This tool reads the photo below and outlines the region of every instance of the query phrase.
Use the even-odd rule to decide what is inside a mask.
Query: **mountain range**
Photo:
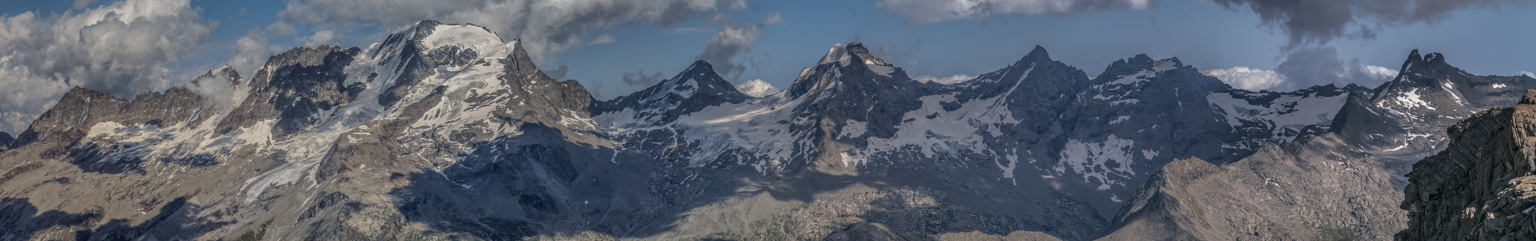
[[[553,79],[538,69],[517,40],[506,41],[482,26],[421,21],[368,48],[303,47],[274,56],[247,77],[226,66],[164,91],[142,93],[129,100],[77,86],[15,138],[0,134],[0,227],[0,239],[155,240],[525,239],[771,240],[876,237],[922,240],[1009,238],[1082,240],[1391,238],[1409,225],[1408,212],[1399,208],[1415,162],[1446,148],[1453,137],[1442,130],[1484,109],[1517,104],[1525,89],[1536,88],[1532,77],[1475,76],[1448,64],[1444,55],[1410,53],[1396,78],[1378,87],[1323,85],[1287,92],[1237,90],[1175,58],[1155,59],[1142,54],[1114,62],[1096,76],[1055,60],[1039,45],[1016,62],[966,81],[943,83],[918,81],[858,43],[837,44],[782,91],[760,82],[735,86],[702,60],[646,89],[609,100],[596,100],[578,81]]]

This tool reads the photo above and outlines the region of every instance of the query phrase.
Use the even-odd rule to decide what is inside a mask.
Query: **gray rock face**
[[[1408,212],[1408,228],[1397,234],[1397,240],[1521,240],[1536,237],[1536,216],[1531,215],[1536,206],[1536,174],[1532,171],[1536,166],[1532,161],[1536,151],[1536,137],[1531,136],[1536,125],[1536,91],[1527,91],[1520,103],[1512,107],[1499,107],[1478,113],[1447,129],[1450,145],[1444,150],[1413,165],[1413,171],[1407,175],[1410,181],[1404,191],[1405,197],[1400,207]]]
[[[343,68],[353,61],[353,56],[361,50],[356,48],[344,49],[328,46],[322,46],[317,48],[298,48],[273,57],[252,77],[247,86],[250,90],[249,96],[227,117],[218,124],[217,133],[227,133],[239,127],[248,126],[259,120],[275,118],[277,123],[271,134],[281,137],[312,129],[320,120],[319,112],[349,103],[361,89],[360,85],[346,86]]]

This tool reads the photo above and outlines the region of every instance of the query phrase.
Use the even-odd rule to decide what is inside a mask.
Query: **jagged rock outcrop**
[[[1522,100],[1512,107],[1498,107],[1478,113],[1447,129],[1450,142],[1446,149],[1413,165],[1413,171],[1407,175],[1410,182],[1403,192],[1405,196],[1400,207],[1408,212],[1408,227],[1395,237],[1399,240],[1526,240],[1536,237],[1536,191],[1536,156],[1536,90],[1527,90]]]

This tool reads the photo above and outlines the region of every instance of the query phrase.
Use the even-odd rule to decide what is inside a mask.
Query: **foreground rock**
[[[1527,92],[1519,104],[1512,107],[1500,107],[1481,112],[1447,129],[1452,142],[1448,148],[1415,164],[1412,172],[1407,175],[1411,182],[1406,188],[1401,208],[1409,212],[1408,228],[1397,234],[1398,240],[1529,240],[1536,235],[1536,176],[1533,169],[1536,158],[1536,94],[1535,90]]]

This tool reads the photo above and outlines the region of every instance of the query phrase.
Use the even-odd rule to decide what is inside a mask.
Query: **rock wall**
[[[1397,240],[1529,240],[1536,236],[1536,217],[1532,212],[1536,207],[1536,177],[1532,171],[1536,148],[1536,93],[1529,90],[1515,107],[1500,107],[1481,112],[1449,128],[1450,144],[1446,150],[1424,159],[1413,166],[1413,171],[1409,173],[1410,183],[1405,189],[1405,199],[1399,207],[1409,211],[1409,227],[1396,235]]]

